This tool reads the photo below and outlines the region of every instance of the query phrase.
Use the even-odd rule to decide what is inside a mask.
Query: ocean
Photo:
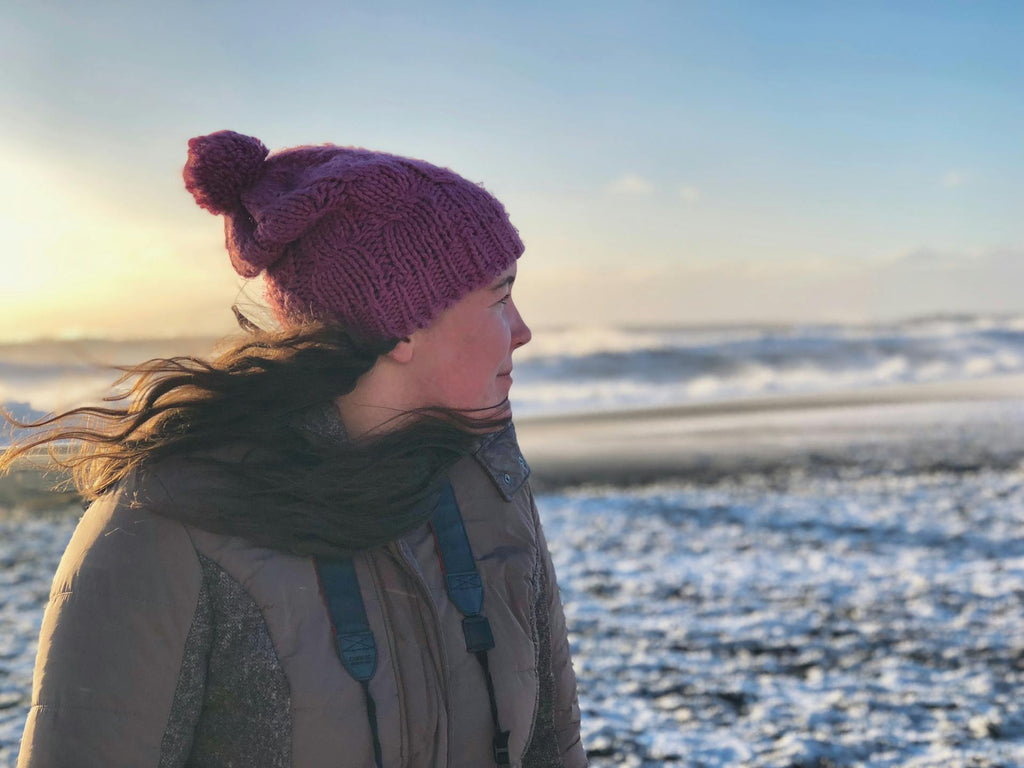
[[[937,316],[887,324],[837,325],[744,325],[670,328],[571,327],[537,330],[532,341],[516,353],[512,400],[517,416],[551,415],[722,401],[768,395],[801,394],[902,384],[965,380],[1024,372],[1024,316]],[[77,340],[0,344],[0,403],[24,415],[64,408],[103,397],[117,373],[108,366],[128,365],[153,357],[181,354],[208,354],[214,347],[215,339],[190,338],[139,341]]]
[[[516,416],[533,423],[579,414],[615,414],[639,409],[721,405],[730,430],[746,423],[749,435],[726,444],[785,442],[786,459],[769,467],[733,462],[725,472],[672,474],[639,483],[548,483],[537,499],[557,567],[579,684],[584,739],[594,766],[772,767],[891,766],[988,768],[1024,766],[1024,394],[992,403],[938,402],[777,413],[731,407],[769,397],[794,402],[831,393],[1006,380],[1024,373],[1024,316],[949,316],[873,325],[759,325],[689,328],[573,328],[541,330],[517,356],[512,400]],[[77,510],[44,512],[0,508],[0,766],[13,766],[27,707],[36,637],[52,573],[75,524]],[[23,418],[96,400],[109,390],[109,368],[160,355],[207,352],[212,339],[120,342],[83,340],[0,345],[0,402]],[[681,439],[705,445],[710,431],[689,426]],[[623,452],[643,452],[643,436],[632,435]],[[854,460],[825,460],[841,451]],[[867,439],[888,429],[886,440]]]

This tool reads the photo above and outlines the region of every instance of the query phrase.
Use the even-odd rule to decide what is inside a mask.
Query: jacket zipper
[[[429,607],[430,612],[433,619],[435,640],[439,650],[441,665],[440,684],[446,724],[446,758],[445,765],[450,768],[453,743],[451,699],[449,688],[449,681],[450,673],[446,647],[438,611],[431,593],[420,573],[398,541],[388,543],[387,548],[403,569],[412,579],[421,596]]]

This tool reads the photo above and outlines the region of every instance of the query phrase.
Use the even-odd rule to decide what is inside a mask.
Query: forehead
[[[503,294],[508,292],[517,275],[517,265],[513,265],[499,273],[482,286],[465,295],[451,307],[458,307],[464,304],[473,304],[488,305],[501,298]]]

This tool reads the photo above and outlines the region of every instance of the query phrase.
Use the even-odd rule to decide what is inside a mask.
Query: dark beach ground
[[[516,420],[557,566],[574,647],[586,741],[595,766],[1024,766],[1024,385],[1018,378],[693,406],[647,412]],[[27,705],[35,638],[53,570],[78,516],[73,503],[46,495],[38,476],[30,472],[0,480],[0,766],[13,765]]]

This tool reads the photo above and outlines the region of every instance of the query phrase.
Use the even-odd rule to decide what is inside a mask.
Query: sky
[[[524,317],[536,327],[764,322],[873,322],[944,313],[1024,313],[1024,4],[1018,0],[843,2],[706,0],[654,2],[323,2],[292,7],[266,2],[89,2],[6,0],[0,7],[0,340],[86,336],[130,337],[222,333],[232,328],[231,303],[260,296],[259,281],[245,286],[228,265],[221,221],[196,207],[180,177],[188,137],[227,128],[258,137],[272,149],[326,141],[421,157],[483,184],[504,203],[527,246],[515,291]]]

